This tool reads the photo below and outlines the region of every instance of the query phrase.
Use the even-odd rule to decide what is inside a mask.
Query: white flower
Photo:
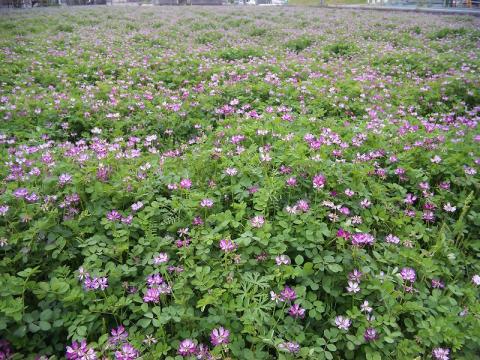
[[[372,312],[373,309],[369,306],[369,303],[366,299],[360,307],[363,312],[367,312],[368,313]]]
[[[437,155],[434,156],[434,157],[430,159],[431,162],[437,164],[441,162],[442,161],[441,157],[440,157]]]
[[[351,325],[351,320],[348,318],[341,316],[337,316],[335,319],[335,324],[339,329],[344,330],[348,330]]]
[[[456,211],[456,207],[452,206],[449,202],[443,206],[443,209],[448,212],[454,212]]]
[[[477,274],[473,275],[472,280],[472,281],[476,286],[480,286],[480,275]]]
[[[356,293],[360,291],[361,290],[359,284],[359,283],[352,281],[348,281],[348,287],[346,288],[349,293]]]

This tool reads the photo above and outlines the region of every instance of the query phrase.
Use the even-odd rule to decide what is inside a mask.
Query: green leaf
[[[343,271],[342,265],[341,267],[339,264],[328,264],[327,266],[329,270],[335,273],[337,273]]]
[[[297,255],[295,258],[295,262],[298,266],[299,265],[303,264],[304,260],[304,259],[301,255]]]
[[[138,326],[143,328],[147,328],[150,324],[152,320],[147,318],[142,318],[144,319],[140,319],[137,323]]]
[[[44,331],[47,331],[51,329],[51,324],[49,322],[45,321],[39,321],[38,326],[39,324],[40,329]]]
[[[336,351],[337,349],[335,345],[333,344],[328,344],[327,347],[328,350],[332,351]]]

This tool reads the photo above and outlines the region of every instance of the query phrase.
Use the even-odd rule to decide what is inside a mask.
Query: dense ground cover
[[[1,122],[0,251],[0,358],[143,359],[294,359],[472,359],[480,357],[480,252],[479,147],[480,137],[479,20],[472,18],[288,8],[127,8],[42,9],[5,13],[0,16],[0,112]]]

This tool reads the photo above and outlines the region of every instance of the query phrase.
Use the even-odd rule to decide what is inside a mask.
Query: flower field
[[[480,18],[288,7],[135,7],[131,6],[24,10],[0,13],[0,349],[0,359],[146,360],[161,359],[315,359],[436,359],[480,359],[480,76]]]

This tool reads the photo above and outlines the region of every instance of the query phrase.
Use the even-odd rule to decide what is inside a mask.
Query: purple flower
[[[298,343],[294,342],[286,342],[284,343],[280,343],[278,346],[279,350],[285,351],[291,353],[297,353],[300,349],[300,347]]]
[[[417,197],[410,193],[409,192],[404,200],[404,201],[406,204],[411,205],[417,200]]]
[[[203,221],[201,217],[199,216],[195,216],[192,222],[192,223],[194,226],[198,226],[203,225],[204,222]]]
[[[352,323],[350,319],[342,316],[337,316],[335,319],[335,325],[341,330],[348,330]]]
[[[214,203],[213,200],[206,198],[207,199],[202,199],[200,203],[200,206],[203,207],[210,208],[212,207]]]
[[[378,340],[378,335],[377,331],[373,328],[367,328],[364,333],[364,338],[367,342],[376,340],[377,338]]]
[[[237,247],[237,246],[232,240],[226,239],[221,239],[219,245],[221,250],[225,252],[226,253],[234,251]]]
[[[28,190],[25,188],[17,188],[13,193],[13,195],[17,198],[23,198],[28,195]]]
[[[400,275],[404,281],[408,281],[412,283],[415,282],[416,278],[416,274],[414,269],[410,268],[402,268],[400,274]]]
[[[422,215],[422,219],[426,221],[427,222],[434,222],[435,220],[435,216],[433,212],[429,210],[425,210]]]
[[[96,175],[96,176],[99,181],[103,182],[107,182],[111,171],[111,169],[102,165],[101,164],[97,170]]]
[[[81,343],[74,341],[71,346],[67,346],[66,349],[66,358],[70,360],[96,360],[97,358],[95,351],[91,348],[87,347],[87,345],[86,340],[82,340]]]
[[[186,339],[182,341],[179,343],[178,354],[185,357],[190,356],[196,353],[197,349],[197,348],[194,342],[190,339]]]
[[[316,174],[318,175],[315,175],[312,181],[314,190],[315,189],[323,189],[326,183],[326,178],[325,176],[321,174]]]
[[[435,360],[448,360],[450,359],[449,354],[450,354],[450,350],[447,348],[434,348],[432,352],[432,355]]]
[[[0,214],[1,216],[5,216],[9,209],[9,206],[7,205],[1,205],[0,208]]]
[[[116,344],[126,341],[128,336],[128,333],[122,325],[121,324],[118,328],[114,329],[111,330],[111,336],[109,339],[109,343],[117,345]]]
[[[121,348],[121,350],[116,351],[115,354],[115,359],[118,360],[133,360],[138,358],[139,357],[139,353],[137,349],[135,349],[132,345],[128,343],[124,343]]]
[[[211,360],[212,358],[212,354],[211,356],[210,351],[207,346],[203,344],[199,344],[196,351],[195,355],[197,360]]]
[[[354,269],[351,273],[349,273],[348,277],[350,281],[359,282],[360,282],[361,278],[363,274],[358,269]]]
[[[365,199],[361,201],[360,204],[362,208],[367,208],[371,206],[371,203],[369,199]]]
[[[439,279],[432,279],[431,282],[432,288],[434,288],[443,289],[445,286],[444,282]]]
[[[373,245],[375,241],[375,238],[371,235],[367,233],[356,233],[352,235],[352,245],[354,246],[358,246]]]
[[[117,221],[121,220],[122,217],[120,213],[116,210],[112,210],[106,215],[107,219],[108,220],[114,222],[112,221]]]
[[[86,275],[84,281],[84,286],[87,291],[90,290],[96,290],[101,289],[99,290],[104,290],[109,287],[108,286],[108,278],[106,277],[94,277],[93,279],[88,275]]]
[[[62,186],[63,186],[71,182],[72,178],[73,177],[69,174],[65,173],[59,176],[59,185]]]
[[[295,304],[291,306],[288,312],[290,316],[294,317],[295,318],[304,318],[306,310],[298,305],[299,304]]]
[[[146,303],[152,302],[155,303],[159,303],[160,299],[160,292],[158,288],[156,287],[152,288],[148,288],[143,298],[143,301]]]
[[[450,182],[446,181],[448,182],[441,182],[439,185],[440,188],[444,190],[449,190],[450,188]]]
[[[122,217],[121,220],[122,223],[129,225],[132,223],[133,217],[131,214],[126,217]]]
[[[211,339],[211,343],[215,346],[217,346],[223,344],[228,344],[229,342],[229,338],[230,334],[229,330],[226,329],[222,327],[218,327],[220,328],[213,329],[210,335]]]
[[[160,302],[160,296],[164,294],[170,294],[171,292],[171,288],[169,284],[165,283],[161,283],[160,285],[156,285],[147,289],[143,298],[144,302],[149,303],[149,302],[158,303]]]
[[[10,344],[7,340],[3,339],[1,339],[0,342],[0,360],[6,360],[10,358],[13,354]]]
[[[283,301],[291,301],[295,300],[297,296],[295,290],[287,286],[281,291],[280,296],[280,300]]]
[[[187,190],[191,188],[192,184],[192,181],[190,179],[186,178],[180,181],[180,187],[183,189],[187,189]]]
[[[149,287],[153,287],[153,286],[162,284],[164,281],[164,279],[158,274],[152,274],[147,277],[147,283]]]
[[[132,211],[136,212],[137,211],[141,209],[144,205],[142,202],[139,201],[131,205]]]

